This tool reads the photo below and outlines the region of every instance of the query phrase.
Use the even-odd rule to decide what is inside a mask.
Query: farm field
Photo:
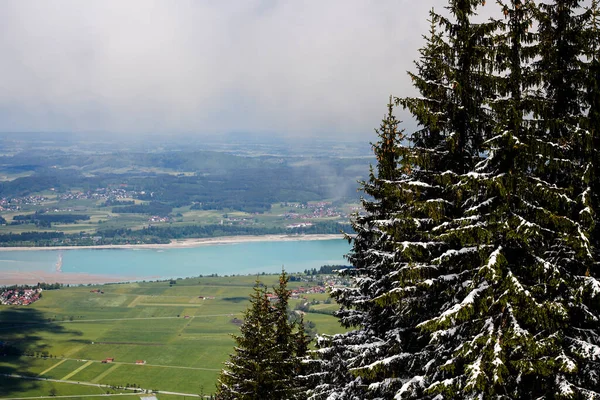
[[[134,392],[123,388],[140,388],[159,392],[159,398],[180,398],[184,395],[208,395],[214,392],[217,377],[234,346],[231,334],[238,334],[243,312],[248,307],[248,297],[256,280],[255,276],[181,278],[175,281],[147,282],[70,287],[44,292],[40,300],[27,307],[0,306],[0,347],[7,355],[0,357],[0,399],[48,396],[64,396],[95,395],[112,398],[134,398]],[[324,293],[305,293],[301,299],[291,300],[292,309],[299,303],[310,303],[310,310],[304,315],[316,332],[333,334],[344,330],[330,314],[336,307]],[[271,288],[279,278],[275,275],[260,275],[260,281]],[[289,282],[289,289],[315,287],[315,282]],[[11,350],[17,350],[22,356],[11,356]],[[181,394],[168,394],[164,391]]]

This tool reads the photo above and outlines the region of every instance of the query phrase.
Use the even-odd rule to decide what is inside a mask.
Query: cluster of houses
[[[147,220],[150,222],[156,223],[165,222],[169,222],[170,220],[170,218],[166,216],[158,216],[154,215],[156,216],[152,216]]]
[[[134,191],[124,189],[125,185],[123,187],[115,188],[99,188],[93,191],[83,191],[62,193],[58,194],[57,199],[62,200],[98,199],[116,199],[118,200],[135,197],[138,193]],[[9,198],[0,198],[0,211],[16,211],[20,210],[22,205],[40,205],[49,200],[46,196],[33,195],[32,196],[28,196]],[[55,212],[66,211],[72,211],[69,209],[56,209]],[[55,189],[51,187],[50,191],[55,191]],[[145,194],[145,192],[140,192],[140,194]]]
[[[224,217],[226,218],[220,220],[220,225],[227,225],[231,226],[236,225],[243,225],[241,226],[254,225],[255,223],[255,219],[253,218],[228,217]]]
[[[92,199],[123,199],[132,197],[138,193],[134,191],[129,191],[122,188],[99,188],[93,191],[77,192],[69,192],[61,194],[57,197],[61,200],[69,200]]]
[[[48,200],[48,198],[41,196],[23,196],[25,197],[5,198],[0,198],[0,211],[16,211],[21,209],[21,205],[40,205],[44,202]]]
[[[327,293],[328,287],[326,286],[312,286],[310,287],[300,287],[296,289],[291,289],[291,299],[298,299],[304,296],[301,295],[308,294],[323,293]],[[267,297],[272,301],[276,301],[278,298],[276,294],[272,293],[267,293]]]
[[[101,359],[101,363],[112,363],[116,360],[115,359],[114,357],[109,357],[111,358],[106,358],[102,360]],[[136,360],[135,364],[138,365],[145,365],[146,363],[146,361],[144,360]]]
[[[286,228],[289,229],[300,228],[304,228],[312,226],[314,224],[306,222],[308,223],[302,223],[292,224],[286,225]]]
[[[291,294],[292,297],[297,296],[295,297],[300,297],[301,294],[308,294],[323,293],[327,293],[328,288],[325,286],[318,286],[304,287],[302,286],[296,289],[292,289]]]
[[[6,290],[0,293],[0,304],[5,305],[27,305],[31,304],[36,301],[41,297],[42,289],[40,288],[33,289],[14,289]]]
[[[308,209],[312,210],[312,213],[298,213],[293,210],[291,210],[284,214],[285,219],[317,219],[322,218],[343,217],[342,213],[329,202],[318,202],[316,203],[303,204],[285,203],[285,204],[298,209]]]

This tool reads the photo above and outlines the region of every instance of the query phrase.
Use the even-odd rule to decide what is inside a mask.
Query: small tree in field
[[[272,304],[268,290],[257,281],[250,299],[250,305],[244,315],[244,321],[240,329],[240,335],[234,336],[236,347],[220,376],[217,385],[217,399],[255,400],[272,399],[294,399],[300,396],[301,387],[296,377],[300,372],[300,359],[306,354],[308,339],[302,327],[298,328],[297,323],[289,321],[287,313],[290,292],[287,288],[288,277],[283,271],[279,279],[279,285],[275,290],[277,301]]]

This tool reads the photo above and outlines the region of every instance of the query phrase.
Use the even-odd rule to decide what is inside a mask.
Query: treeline
[[[344,272],[344,270],[353,268],[352,266],[346,265],[326,265],[322,266],[318,269],[314,268],[310,269],[305,269],[304,272],[307,275],[330,274],[333,274],[341,272]]]
[[[49,224],[52,223],[75,223],[78,221],[90,220],[90,216],[82,214],[59,214],[33,213],[35,214],[21,215],[17,215],[13,217],[13,222],[10,224],[18,224],[29,223],[44,222]]]
[[[355,232],[350,224],[341,224],[331,221],[317,223],[309,227],[289,229],[277,227],[270,228],[264,227],[238,226],[220,225],[216,224],[210,225],[172,226],[163,227],[151,226],[139,230],[125,229],[110,229],[98,230],[95,235],[90,235],[81,233],[68,235],[62,232],[31,232],[0,234],[0,246],[4,247],[15,246],[32,247],[110,245],[131,244],[160,244],[169,243],[172,239],[203,238],[225,236],[303,234],[338,234],[342,232],[350,234]]]
[[[161,239],[154,236],[144,236],[130,237],[124,236],[108,237],[90,236],[82,234],[74,234],[68,235],[61,232],[25,232],[21,233],[16,233],[0,234],[0,247],[31,247],[76,246],[110,245],[133,244],[160,244],[169,243],[169,239]]]
[[[56,290],[61,288],[64,285],[60,283],[54,283],[38,282],[37,285],[16,285],[6,286],[2,287],[2,290],[19,290],[17,291],[34,289],[51,290]]]
[[[113,207],[112,210],[113,213],[134,213],[154,215],[163,216],[167,216],[172,211],[172,207],[166,204],[159,202],[149,202],[151,203],[143,204],[132,205],[121,207]]]
[[[209,237],[251,235],[286,234],[337,234],[341,232],[352,233],[354,232],[350,224],[340,224],[336,222],[327,221],[316,223],[309,227],[289,229],[274,227],[233,226],[216,224],[206,225],[174,226],[165,227],[151,226],[139,230],[123,229],[115,229],[99,230],[98,234],[104,237],[124,237],[135,238],[152,237],[164,239],[202,238]]]
[[[107,199],[102,205],[102,206],[107,207],[113,206],[117,206],[134,205],[136,201],[132,200],[125,200]]]
[[[45,243],[50,242],[55,239],[65,239],[66,235],[62,232],[24,232],[20,233],[16,233],[0,234],[0,245],[5,245],[12,244],[17,245],[28,243],[38,243],[42,244]]]
[[[194,203],[190,208],[193,210],[219,210],[230,209],[242,211],[250,213],[262,213],[270,211],[272,204],[267,201],[251,201],[241,202],[235,199],[225,199],[221,201],[209,201],[201,203]]]

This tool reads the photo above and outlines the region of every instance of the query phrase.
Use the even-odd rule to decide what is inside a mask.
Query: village
[[[342,214],[337,208],[333,206],[331,202],[317,202],[315,203],[310,203],[306,204],[302,203],[281,203],[281,206],[290,207],[290,210],[283,215],[287,219],[308,219],[331,218],[348,217]],[[294,210],[291,208],[302,209],[307,209],[313,212],[301,213]]]
[[[42,288],[36,288],[34,289],[11,289],[3,291],[0,295],[0,304],[5,305],[29,305],[40,299],[42,295]]]
[[[48,201],[48,198],[38,195],[34,195],[32,196],[28,196],[12,198],[0,198],[0,211],[16,211],[20,210],[22,205],[40,205],[44,202]]]
[[[120,200],[137,197],[138,192],[124,189],[120,187],[116,188],[107,187],[105,188],[98,188],[92,191],[70,191],[63,193],[57,193],[56,198],[61,201],[78,200]],[[22,209],[22,206],[39,206],[51,200],[49,197],[41,195],[29,195],[31,196],[15,197],[9,198],[5,197],[0,199],[0,211],[17,211]],[[73,211],[69,209],[57,209],[50,210],[55,212],[62,211]],[[50,187],[49,191],[56,192],[56,189]],[[144,195],[145,192],[138,193]]]

